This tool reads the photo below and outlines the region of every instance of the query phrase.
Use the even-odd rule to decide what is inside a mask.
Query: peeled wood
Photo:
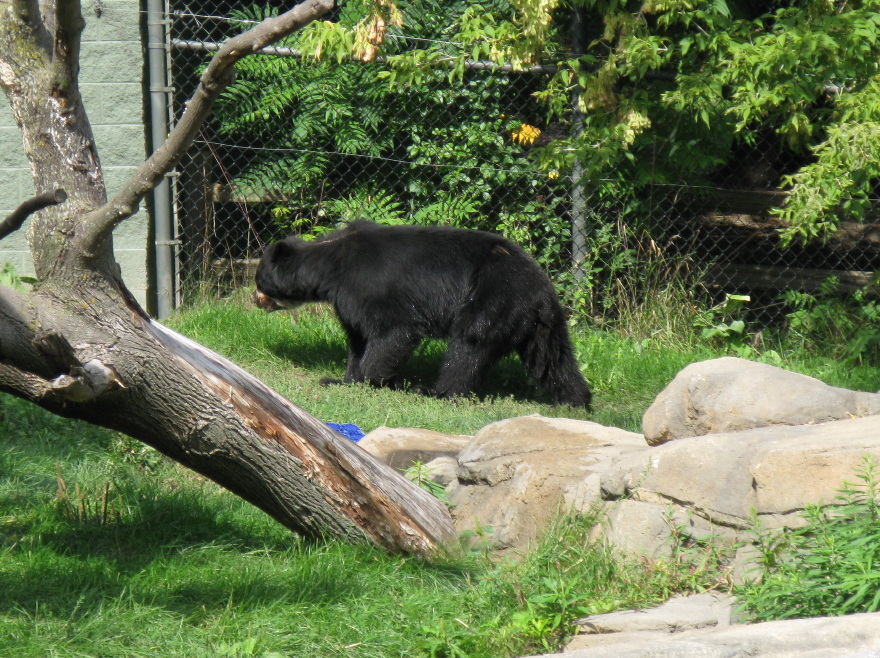
[[[173,354],[184,362],[218,395],[224,396],[249,427],[265,441],[271,442],[290,454],[300,463],[303,473],[332,507],[349,519],[375,543],[393,549],[414,553],[430,553],[441,545],[450,545],[455,535],[450,514],[443,503],[412,483],[399,472],[378,461],[368,453],[334,431],[239,367],[208,349],[158,323],[147,319],[145,328]]]

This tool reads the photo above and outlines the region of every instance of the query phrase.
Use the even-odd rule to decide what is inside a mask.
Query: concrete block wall
[[[146,157],[146,124],[144,95],[145,55],[141,34],[141,3],[136,0],[83,0],[82,5],[86,26],[83,36],[80,78],[81,93],[93,130],[110,198]],[[21,137],[4,96],[0,93],[0,218],[4,217],[34,193],[30,169],[24,156]],[[146,306],[148,295],[148,249],[149,217],[143,203],[141,210],[118,227],[114,234],[115,256],[121,267],[125,283],[142,305]],[[27,223],[23,228],[0,242],[0,265],[11,261],[20,275],[32,275],[33,265],[26,238]]]

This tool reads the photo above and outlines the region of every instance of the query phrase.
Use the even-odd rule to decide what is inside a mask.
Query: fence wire
[[[348,219],[365,218],[391,223],[447,224],[502,232],[526,247],[554,278],[566,304],[600,316],[613,311],[614,291],[625,280],[645,277],[638,265],[661,262],[669,270],[688,271],[691,283],[711,292],[774,294],[787,289],[814,289],[833,273],[845,289],[864,285],[878,266],[880,235],[875,224],[847,224],[828,240],[782,249],[770,209],[780,203],[779,180],[804,162],[768,134],[733,150],[728,161],[690,182],[628,186],[618,179],[584,183],[575,171],[566,176],[537,169],[531,150],[567,134],[567,125],[545,123],[546,112],[534,99],[550,78],[541,66],[522,74],[473,65],[459,84],[440,73],[409,89],[394,91],[376,80],[381,63],[300,60],[291,48],[279,47],[240,62],[236,82],[217,104],[213,118],[175,174],[174,196],[179,248],[178,279],[181,297],[204,288],[223,290],[248,283],[264,245],[291,233],[317,235]],[[271,7],[284,10],[295,3],[278,0],[249,7],[235,2],[170,0],[169,14],[174,116],[179,117],[209,56],[224,39],[251,26]],[[402,42],[440,37],[430,36],[397,35]]]

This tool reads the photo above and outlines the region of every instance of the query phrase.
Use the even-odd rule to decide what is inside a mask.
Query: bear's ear
[[[272,244],[268,246],[265,252],[264,257],[274,264],[288,259],[294,255],[297,250],[297,244],[287,239]]]

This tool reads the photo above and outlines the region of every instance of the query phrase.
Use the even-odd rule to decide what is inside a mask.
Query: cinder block
[[[33,186],[31,180],[30,170],[24,170],[21,168],[16,167],[14,168],[6,168],[0,169],[0,208],[9,208],[8,212],[0,210],[0,219],[6,216],[24,200],[25,196],[29,197],[32,193]],[[26,176],[27,185],[23,186],[21,183],[23,174]]]
[[[129,289],[147,289],[146,267],[147,255],[145,248],[135,249],[131,249],[120,247],[114,244],[114,254],[117,261],[121,268],[123,280]]]
[[[142,210],[131,217],[121,222],[114,231],[114,245],[118,248],[139,249],[144,250],[147,244],[148,233],[149,215],[145,210]]]
[[[0,126],[0,145],[4,145],[0,150],[0,168],[29,168],[27,160],[24,154],[24,148],[21,133],[17,126]]]
[[[143,72],[143,63],[141,47],[139,43],[131,43],[104,41],[84,43],[82,47],[80,82],[87,83],[128,82],[141,81]]]
[[[12,126],[17,127],[13,114],[5,95],[1,95],[0,98],[0,126]]]
[[[143,94],[143,89],[140,82],[122,82],[120,83],[89,83],[81,86],[83,98],[91,121],[93,126],[100,125],[129,124],[145,125]]]
[[[83,14],[88,25],[93,25],[97,33],[97,39],[104,41],[135,42],[139,44],[141,37],[139,21],[140,21],[139,3],[132,0],[102,0],[99,18],[93,7],[86,8],[90,3],[85,3]]]
[[[144,125],[130,125],[92,126],[101,162],[104,167],[139,165],[145,158],[146,141]]]

